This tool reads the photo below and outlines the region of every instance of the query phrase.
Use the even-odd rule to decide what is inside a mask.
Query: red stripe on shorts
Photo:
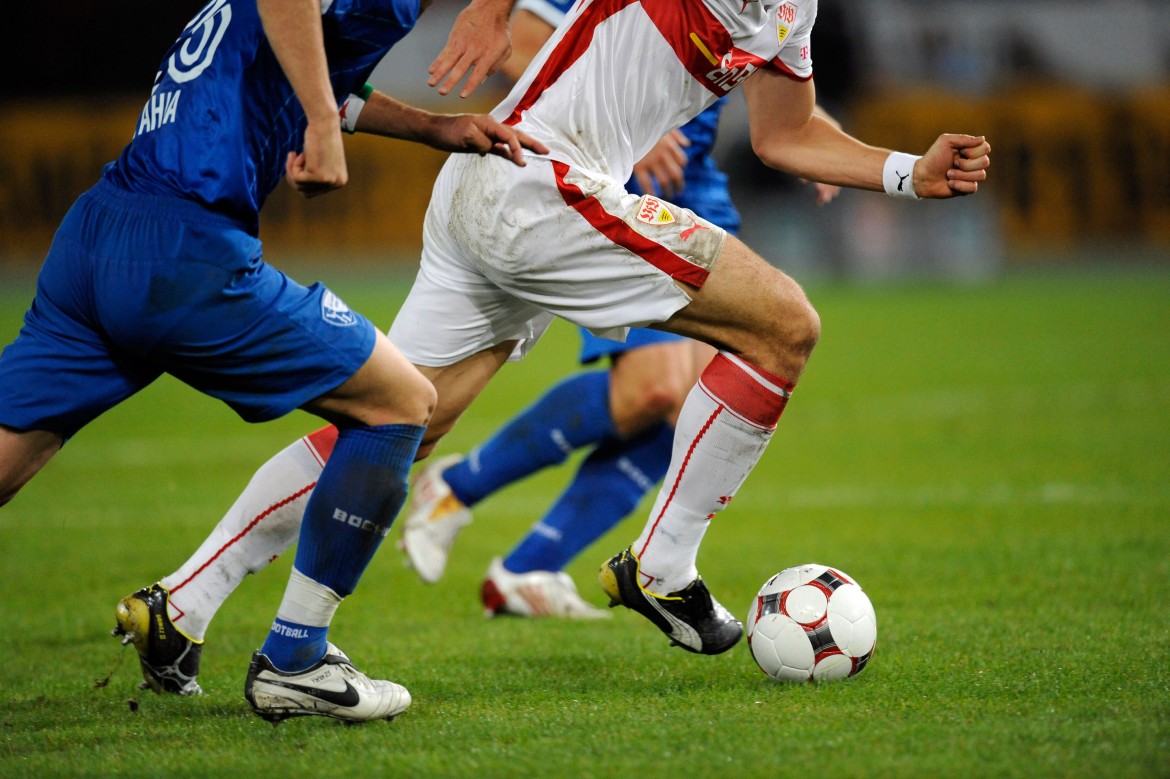
[[[585,195],[579,187],[564,180],[570,169],[564,162],[552,161],[557,183],[566,204],[578,211],[592,226],[616,244],[622,246],[673,278],[696,287],[702,287],[708,276],[708,271],[683,259],[670,250],[640,234],[621,219],[607,212],[595,197]]]

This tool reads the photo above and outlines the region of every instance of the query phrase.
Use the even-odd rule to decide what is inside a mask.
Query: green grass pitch
[[[659,631],[624,609],[602,622],[484,620],[477,587],[491,556],[505,553],[571,476],[569,468],[544,473],[485,502],[456,546],[446,579],[428,588],[403,567],[394,532],[335,621],[332,637],[366,670],[406,684],[416,701],[396,722],[350,727],[328,720],[294,719],[275,728],[250,714],[241,692],[249,654],[263,639],[284,587],[291,554],[243,584],[209,630],[199,700],[176,699],[139,691],[135,654],[108,635],[118,598],[174,569],[204,536],[260,463],[316,423],[303,413],[261,426],[246,425],[221,406],[166,378],[88,427],[0,514],[0,776],[162,776],[647,777],[1168,776],[1170,764],[1170,274],[1146,271],[1019,274],[988,285],[819,286],[808,290],[823,319],[823,339],[763,461],[709,532],[698,563],[713,592],[742,618],[759,584],[781,568],[810,561],[838,566],[860,580],[875,604],[879,625],[877,653],[862,676],[836,684],[785,686],[769,682],[754,665],[744,643],[713,659],[670,649]],[[506,367],[439,450],[463,451],[574,365],[575,334],[560,322],[525,362]],[[348,277],[323,273],[352,305],[387,325],[407,287],[405,279]],[[640,511],[577,560],[570,569],[586,599],[602,604],[595,568],[638,534]],[[33,288],[25,279],[0,286],[0,343],[13,339]]]

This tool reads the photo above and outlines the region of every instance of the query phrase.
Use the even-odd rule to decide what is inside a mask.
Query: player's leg
[[[580,598],[572,581],[563,569],[579,554],[634,510],[643,497],[664,475],[670,462],[673,428],[664,422],[658,423],[628,439],[610,438],[598,445],[582,462],[572,481],[546,513],[503,559],[493,560],[481,589],[481,597],[488,614],[504,613],[525,616],[595,617],[604,614]]]
[[[216,613],[247,575],[259,572],[297,542],[307,502],[337,438],[337,428],[330,425],[301,438],[276,454],[257,470],[243,491],[194,553],[173,572],[121,600],[118,611],[119,625],[114,634],[126,634],[138,647],[146,684],[158,691],[185,695],[201,693],[197,678],[205,634]],[[165,630],[143,632],[135,615],[145,617],[148,624],[162,623]]]
[[[576,556],[633,511],[644,495],[663,477],[670,460],[674,420],[699,371],[714,352],[708,346],[664,332],[633,329],[624,344],[583,334],[582,361],[611,354],[609,406],[618,434],[606,436],[584,460],[573,479],[549,510],[502,560],[493,562],[481,592],[488,612],[533,615],[593,616],[593,609],[568,588],[567,575],[555,576]]]
[[[687,339],[653,344],[616,354],[610,372],[610,409],[618,436],[628,437],[657,423],[663,421],[673,425],[687,394],[697,379],[698,374],[714,354],[714,350],[704,344]]]
[[[702,288],[692,292],[692,303],[675,314],[664,326],[671,331],[723,345],[723,349],[702,372],[699,382],[690,392],[677,421],[673,460],[647,522],[631,549],[610,560],[602,570],[602,584],[614,600],[639,609],[687,649],[709,653],[725,651],[737,641],[742,631],[725,610],[698,607],[705,601],[713,604],[695,569],[696,553],[712,518],[729,503],[762,454],[820,333],[819,318],[798,285],[789,277],[769,265],[732,236],[727,238],[718,260]],[[680,625],[658,607],[673,597],[679,607],[709,614],[700,627]]]
[[[52,457],[62,447],[63,441],[61,434],[40,430],[18,431],[0,424],[0,506],[9,502],[16,494]]]
[[[472,521],[471,509],[489,495],[544,468],[563,462],[577,448],[598,442],[615,432],[609,413],[609,377],[603,370],[575,374],[553,386],[465,457],[457,455],[440,459],[422,469],[417,477],[404,523],[401,546],[413,568],[424,582],[434,583],[443,575],[452,544],[460,530]],[[468,385],[453,372],[432,377],[443,386],[451,386],[451,393],[465,393]],[[440,409],[441,422],[434,426],[439,435],[454,423],[454,416]],[[489,372],[494,373],[509,353],[500,348]],[[464,408],[469,398],[454,398]]]
[[[336,441],[308,501],[300,531],[293,576],[276,621],[262,651],[279,670],[300,672],[324,656],[327,628],[338,603],[353,590],[405,501],[407,476],[435,401],[434,389],[381,333],[367,363],[346,382],[305,405],[305,409],[333,422],[339,430]]]
[[[259,572],[297,541],[305,508],[337,441],[339,428],[329,425],[299,439],[273,456],[256,471],[242,492],[201,545],[178,569],[160,579],[157,586],[165,591],[167,612],[176,629],[195,642],[202,643],[208,626],[221,606],[247,575]]]
[[[371,355],[363,367],[341,385],[304,406],[338,427],[337,440],[306,505],[292,572],[267,640],[254,655],[245,685],[245,694],[256,714],[274,721],[295,715],[321,713],[353,720],[390,718],[410,705],[409,692],[392,682],[372,680],[356,670],[344,655],[327,641],[329,628],[338,606],[356,587],[364,571],[388,533],[407,493],[407,476],[435,402],[435,390],[429,383],[380,332]],[[337,697],[338,683],[359,695]]]
[[[172,573],[160,579],[159,585],[169,593],[168,609],[174,626],[196,641],[203,641],[208,626],[220,607],[247,575],[257,573],[296,543],[306,504],[337,439],[337,428],[330,425],[301,438],[275,455],[257,470],[239,496],[195,553]]]

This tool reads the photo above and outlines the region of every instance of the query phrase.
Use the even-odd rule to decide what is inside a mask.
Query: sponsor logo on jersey
[[[139,136],[153,131],[176,120],[179,101],[182,89],[164,92],[155,92],[143,108],[135,135]]]
[[[702,54],[715,68],[704,75],[715,86],[726,92],[730,91],[757,69],[757,64],[751,60],[757,58],[747,52],[734,48],[720,58],[716,57],[695,32],[691,32],[689,38]]]
[[[709,228],[702,224],[696,222],[692,227],[685,229],[680,232],[680,236],[683,241],[688,241],[698,230],[708,230]]]
[[[341,327],[347,327],[356,325],[358,320],[356,314],[339,298],[333,293],[326,289],[321,302],[323,320],[328,324]]]
[[[675,218],[668,208],[658,199],[649,195],[643,195],[636,217],[637,220],[647,224],[656,225],[663,225],[673,223]]]
[[[720,64],[720,60],[714,55],[695,32],[690,32],[689,38],[709,62],[713,65],[717,66]]]

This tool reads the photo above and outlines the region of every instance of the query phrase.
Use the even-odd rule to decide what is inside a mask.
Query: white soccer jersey
[[[506,99],[492,113],[498,120],[514,125],[549,145],[552,159],[623,182],[631,175],[633,166],[665,133],[684,124],[761,67],[804,81],[813,75],[809,39],[818,8],[815,0],[580,0],[538,55]]]

